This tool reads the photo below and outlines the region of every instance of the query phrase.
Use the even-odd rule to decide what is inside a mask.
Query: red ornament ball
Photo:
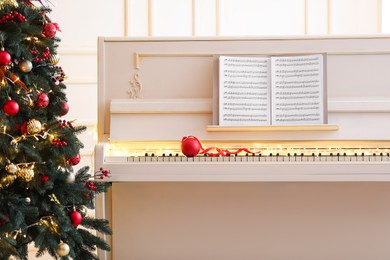
[[[181,146],[182,153],[188,157],[193,157],[199,154],[199,152],[201,149],[201,145],[198,139],[192,136],[187,136],[189,137],[183,137],[182,141]]]
[[[0,52],[0,66],[6,66],[10,63],[11,59],[11,55],[6,51],[2,50]]]
[[[76,165],[81,161],[81,157],[80,154],[76,154],[74,157],[67,159],[67,164],[71,165],[72,166]]]
[[[69,110],[69,106],[66,102],[62,101],[64,102],[61,102],[61,110],[60,114],[63,116],[67,114]]]
[[[45,108],[49,103],[49,98],[46,93],[41,93],[37,95],[36,106],[40,108]]]
[[[3,108],[4,113],[8,116],[15,116],[19,111],[19,106],[17,102],[13,100],[9,100],[4,103]]]
[[[44,36],[49,37],[47,38],[51,38],[55,36],[57,31],[60,31],[58,25],[59,24],[53,23],[46,23],[43,27],[43,32]]]
[[[72,225],[76,228],[82,221],[82,214],[80,212],[76,211],[72,211],[69,215],[71,222]]]
[[[21,132],[23,135],[27,135],[27,121],[25,121],[21,126],[20,128]]]

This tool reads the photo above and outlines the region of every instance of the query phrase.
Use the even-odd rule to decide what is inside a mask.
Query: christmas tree
[[[109,183],[98,181],[110,175],[107,170],[101,169],[91,175],[87,166],[75,173],[73,167],[80,162],[80,150],[83,146],[76,135],[85,130],[83,126],[75,126],[73,121],[66,121],[63,117],[68,111],[64,80],[65,76],[64,72],[58,64],[59,58],[57,51],[59,40],[56,35],[60,27],[51,21],[48,16],[50,6],[40,1],[24,0],[0,0],[0,104],[1,108],[0,115],[0,259],[8,259],[12,257],[19,259],[28,259],[28,245],[38,248],[37,257],[48,253],[54,258],[97,259],[95,252],[97,248],[109,250],[107,243],[95,234],[95,230],[109,235],[111,231],[106,220],[92,218],[86,215],[87,208],[94,208],[94,195],[107,190]]]

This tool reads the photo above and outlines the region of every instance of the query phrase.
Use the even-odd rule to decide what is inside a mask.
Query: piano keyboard
[[[110,163],[120,162],[127,163],[242,163],[251,162],[249,163],[274,162],[280,163],[287,162],[390,162],[390,153],[385,153],[366,155],[363,153],[360,154],[356,153],[351,155],[336,153],[338,154],[328,154],[324,155],[320,153],[311,155],[301,154],[287,154],[283,155],[277,154],[270,154],[263,156],[264,155],[249,154],[234,156],[233,155],[220,157],[207,156],[185,157],[177,153],[175,154],[164,154],[157,156],[153,154],[146,154],[143,156],[105,156],[105,162]]]

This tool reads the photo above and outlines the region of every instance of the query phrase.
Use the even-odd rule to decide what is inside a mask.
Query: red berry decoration
[[[49,96],[48,98],[47,94],[43,93],[40,93],[37,95],[36,106],[40,108],[45,108],[49,103]]]
[[[193,157],[199,154],[199,152],[201,149],[201,145],[198,139],[192,136],[187,136],[189,137],[183,137],[182,141],[181,146],[182,153],[188,157]]]
[[[71,222],[72,225],[76,228],[82,221],[82,214],[80,212],[76,211],[72,211],[69,215]]]
[[[41,175],[40,178],[41,182],[44,183],[48,181],[49,180],[49,176],[47,175]]]
[[[74,157],[67,159],[67,164],[71,166],[77,165],[80,162],[81,158],[80,154],[76,154]]]
[[[3,108],[4,113],[8,116],[15,116],[19,111],[19,106],[17,102],[13,100],[9,100],[4,103]]]
[[[3,49],[1,50],[0,51],[0,66],[5,66],[9,65],[9,64],[11,60],[11,56],[8,52]]]
[[[45,36],[49,38],[53,38],[56,34],[57,31],[61,31],[57,23],[46,23],[43,28],[43,32],[44,36]]]
[[[60,114],[63,116],[67,114],[69,110],[69,106],[66,102],[62,101],[64,102],[61,102],[61,110]]]

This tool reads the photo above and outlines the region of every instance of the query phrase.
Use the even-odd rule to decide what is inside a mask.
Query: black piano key
[[[278,154],[277,152],[276,156],[280,156],[279,152]]]
[[[153,153],[150,155],[153,157],[156,155]]]
[[[304,155],[304,153],[303,153],[300,154],[302,158]]]
[[[177,157],[180,155],[177,153],[174,155]]]
[[[315,155],[315,153],[312,153],[313,158]]]
[[[271,157],[274,155],[271,153],[268,155]]]
[[[169,153],[169,157],[172,157],[172,153]]]
[[[359,154],[355,153],[354,152],[354,156],[357,156]]]
[[[162,157],[165,157],[165,153],[164,154],[163,152]]]
[[[322,156],[322,153],[319,153],[318,156]]]
[[[346,154],[344,151],[343,156],[347,156],[347,152]]]
[[[148,157],[148,153],[145,153],[145,157]]]
[[[297,155],[297,153],[294,153],[295,158]]]
[[[252,156],[255,156],[255,153],[252,153]]]
[[[383,153],[381,151],[380,156],[383,156]]]

